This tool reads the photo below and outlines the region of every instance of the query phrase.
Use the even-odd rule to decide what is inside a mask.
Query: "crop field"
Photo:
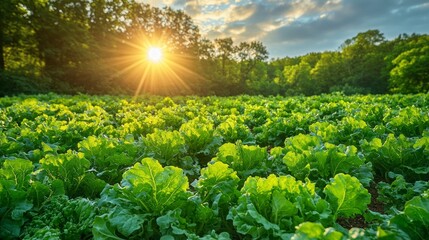
[[[427,239],[429,228],[429,94],[348,96],[336,94],[307,97],[271,97],[249,96],[225,97],[167,97],[143,96],[135,99],[131,97],[46,94],[0,98],[0,239],[252,239]]]

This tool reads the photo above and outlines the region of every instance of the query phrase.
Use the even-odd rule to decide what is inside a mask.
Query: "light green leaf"
[[[220,147],[218,152],[214,161],[219,161],[227,164],[238,173],[239,177],[243,179],[256,173],[261,173],[266,172],[267,167],[266,162],[268,159],[268,154],[265,148],[263,148],[256,146],[251,146],[243,145],[240,141],[235,144],[229,143],[224,144]]]
[[[95,240],[123,240],[125,239],[119,237],[115,234],[115,230],[111,227],[109,222],[108,222],[106,214],[101,216],[97,216],[94,221],[93,228],[92,232]]]
[[[282,217],[289,217],[293,216],[297,214],[298,210],[292,202],[287,199],[286,198],[280,191],[276,190],[272,193],[272,200],[271,204],[272,212],[272,220],[276,223],[280,222]]]
[[[357,178],[353,177],[349,175],[340,173],[335,176],[328,185],[324,188],[324,192],[327,196],[327,200],[330,204],[334,213],[335,219],[339,216],[350,217],[354,216],[356,214],[363,214],[371,200],[371,196],[368,192],[362,185]]]
[[[2,174],[5,179],[14,181],[15,185],[17,188],[21,188],[25,185],[29,185],[30,175],[34,168],[32,162],[28,160],[22,159],[8,159],[3,163],[3,167],[0,170],[0,177]]]
[[[176,131],[165,131],[156,129],[154,133],[148,134],[144,137],[143,141],[146,148],[146,156],[154,157],[160,161],[164,164],[177,166],[179,164],[175,161],[178,156],[186,151],[186,147],[185,140],[180,132]]]
[[[209,165],[201,170],[201,174],[199,179],[198,179],[196,187],[202,198],[209,199],[213,202],[216,198],[221,197],[221,204],[226,203],[231,203],[237,200],[238,192],[238,183],[240,179],[238,178],[237,173],[226,164],[221,162],[216,162]],[[218,195],[221,194],[221,196]]]
[[[54,155],[48,155],[43,159],[40,160],[42,167],[48,174],[52,180],[58,179],[63,181],[65,189],[67,194],[71,196],[79,195],[79,188],[84,181],[87,172],[90,166],[90,162],[86,159],[84,157],[82,153],[73,153],[72,151],[68,151],[68,152],[64,154]]]
[[[294,240],[303,239],[321,239],[323,236],[325,229],[322,224],[318,223],[309,222],[305,222],[296,227],[297,228],[296,233],[292,239]]]
[[[127,210],[119,207],[114,209],[114,210],[109,212],[109,222],[122,234],[127,237],[131,235],[134,232],[140,229],[143,229],[143,223],[148,220],[146,219],[149,215],[139,214],[132,214]]]
[[[159,162],[150,158],[144,158],[141,162],[136,164],[130,169],[124,173],[123,178],[122,185],[127,187],[127,191],[129,190],[139,205],[143,207],[144,210],[150,213],[159,213],[179,207],[186,200],[188,195],[187,190],[189,186],[187,177],[183,175],[183,170],[177,167],[169,166],[163,168]]]

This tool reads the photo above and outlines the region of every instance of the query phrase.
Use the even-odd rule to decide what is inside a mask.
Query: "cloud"
[[[193,18],[196,23],[200,27],[201,33],[210,39],[232,37],[235,42],[259,40],[264,43],[273,57],[301,55],[311,52],[337,49],[345,40],[354,36],[358,33],[372,29],[378,29],[388,37],[393,38],[402,33],[427,33],[429,28],[429,3],[425,0],[297,0],[165,0],[157,1],[182,9]]]
[[[291,22],[271,31],[263,38],[263,42],[267,45],[272,56],[299,55],[314,51],[334,50],[338,48],[345,40],[354,36],[358,33],[366,31],[370,29],[377,29],[386,34],[387,37],[392,38],[404,32],[412,33],[421,31],[424,29],[429,29],[428,19],[429,13],[429,6],[421,1],[362,0],[358,1],[349,0],[345,0],[330,4],[333,6],[323,5],[320,10],[314,9],[305,13],[297,19]]]

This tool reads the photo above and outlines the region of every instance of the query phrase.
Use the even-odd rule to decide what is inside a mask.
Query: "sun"
[[[162,59],[163,56],[161,48],[157,47],[149,47],[148,50],[147,54],[148,60],[154,63],[159,63]]]

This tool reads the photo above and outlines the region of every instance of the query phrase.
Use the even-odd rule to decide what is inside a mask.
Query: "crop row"
[[[50,94],[44,95],[0,98],[0,239],[142,239],[146,238],[223,239],[261,238],[302,239],[366,239],[370,238],[425,239],[423,233],[429,231],[429,129],[429,95],[344,96],[339,94],[295,98],[244,96],[224,98],[216,97],[143,97],[137,98],[106,96],[64,96]]]

